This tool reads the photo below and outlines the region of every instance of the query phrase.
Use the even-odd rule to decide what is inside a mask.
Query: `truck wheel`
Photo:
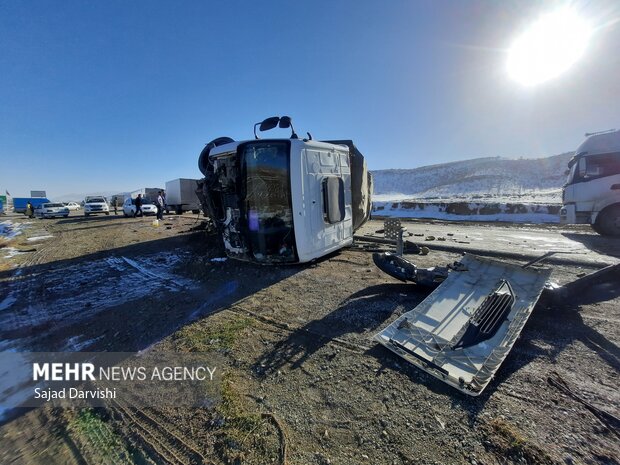
[[[199,155],[198,166],[203,175],[207,176],[208,172],[213,171],[212,166],[209,159],[209,154],[212,149],[218,146],[229,143],[235,141],[231,138],[227,137],[220,137],[213,140],[206,145]]]
[[[176,216],[177,215],[181,215],[183,214],[183,210],[181,206],[177,206],[175,209]]]
[[[597,220],[598,221],[592,224],[591,225],[592,229],[597,233],[600,235],[604,235],[605,234],[601,228],[600,222]],[[599,216],[600,218],[600,215]]]
[[[612,236],[620,236],[620,205],[614,205],[609,207],[608,207],[601,212],[597,218],[596,224],[592,225],[594,230],[600,234]]]

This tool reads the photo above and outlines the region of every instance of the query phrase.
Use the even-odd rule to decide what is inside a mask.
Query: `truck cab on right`
[[[587,138],[579,147],[570,161],[568,167],[568,179],[563,188],[563,206],[560,212],[560,223],[565,224],[591,224],[595,231],[603,235],[620,236],[620,130],[613,130],[600,133],[586,134]]]

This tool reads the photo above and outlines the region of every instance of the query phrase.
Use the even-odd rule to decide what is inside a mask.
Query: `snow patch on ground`
[[[42,273],[25,274],[18,282],[8,283],[9,291],[21,292],[19,301],[11,304],[10,311],[0,312],[0,330],[10,331],[53,323],[72,323],[86,320],[99,312],[166,291],[176,292],[198,286],[194,281],[177,275],[171,270],[186,257],[187,253],[163,252],[126,260],[120,257],[112,257],[96,260],[80,262],[72,265],[49,269]],[[44,304],[40,298],[40,293],[43,288],[45,293]]]
[[[13,293],[10,293],[9,295],[5,297],[1,302],[0,300],[0,311],[6,310],[7,309],[11,307],[17,300]]]
[[[14,223],[9,220],[4,221],[0,222],[0,237],[7,239],[12,239],[22,233],[22,225],[18,223]]]
[[[63,348],[63,351],[78,352],[82,351],[86,348],[91,346],[97,341],[103,338],[103,335],[96,338],[85,340],[79,340],[84,338],[83,334],[78,336],[74,336],[69,338],[66,342]]]
[[[1,258],[9,259],[14,257],[22,253],[18,249],[11,247],[8,247],[0,249],[4,254]]]
[[[29,237],[27,240],[28,241],[37,241],[49,239],[55,237],[51,235],[44,235],[40,236]]]

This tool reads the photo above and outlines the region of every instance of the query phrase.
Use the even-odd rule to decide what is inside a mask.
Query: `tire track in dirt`
[[[196,448],[185,441],[167,427],[149,415],[142,409],[132,407],[123,405],[120,401],[114,400],[113,402],[114,408],[121,419],[124,426],[134,426],[138,429],[131,431],[144,447],[149,448],[157,455],[159,459],[164,460],[169,464],[190,465],[212,464],[213,462],[208,461]]]

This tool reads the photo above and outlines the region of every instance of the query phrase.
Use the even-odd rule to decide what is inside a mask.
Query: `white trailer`
[[[128,193],[128,196],[134,200],[139,194],[143,197],[142,198],[150,201],[156,203],[159,192],[163,190],[162,188],[150,188],[146,187],[139,189],[135,190]],[[127,197],[125,195],[125,200]]]
[[[166,186],[165,190],[166,196],[166,212],[174,211],[177,215],[187,211],[191,211],[194,213],[199,213],[200,209],[200,203],[196,193],[197,185],[198,180],[194,179],[180,178],[165,182]]]
[[[591,224],[594,230],[600,234],[620,236],[620,129],[600,133],[586,134],[587,138],[580,146],[569,163],[568,179],[563,189],[563,205],[560,215],[561,224]]]

